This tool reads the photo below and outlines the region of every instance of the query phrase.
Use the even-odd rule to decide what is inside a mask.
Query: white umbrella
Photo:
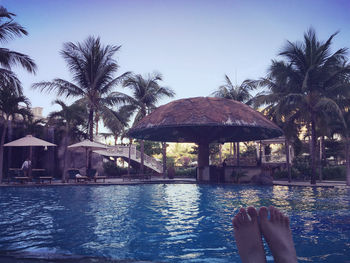
[[[35,146],[41,146],[45,147],[52,146],[57,146],[57,145],[46,141],[35,137],[31,135],[27,135],[27,136],[21,138],[8,143],[4,144],[4,146],[9,147],[24,147],[29,146],[30,148],[30,161],[32,158],[32,147]]]
[[[108,147],[108,146],[101,143],[96,142],[88,140],[84,140],[84,141],[68,146],[68,148],[76,148],[85,149],[86,153],[86,170],[87,172],[88,162],[88,151],[99,150],[103,149],[107,149]]]
[[[13,141],[8,143],[4,144],[4,146],[20,147],[27,146],[45,146],[43,147],[52,146],[57,146],[57,145],[43,140],[35,137],[31,135],[28,135],[24,137]]]

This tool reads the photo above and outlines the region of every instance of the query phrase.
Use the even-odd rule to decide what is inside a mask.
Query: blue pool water
[[[240,207],[275,205],[291,217],[291,226],[294,236],[299,262],[350,262],[350,189],[344,189],[276,186],[272,187],[242,186],[232,186],[183,184],[169,185],[93,186],[31,187],[0,187],[0,251],[7,251],[46,254],[82,255],[120,259],[143,260],[159,262],[240,262],[232,233],[231,219]],[[271,253],[267,251],[268,260],[272,261]]]

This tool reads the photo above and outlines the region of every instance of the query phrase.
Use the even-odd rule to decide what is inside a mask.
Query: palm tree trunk
[[[6,134],[8,122],[8,118],[6,118],[4,122],[4,126],[1,137],[0,146],[0,183],[2,182],[3,176],[3,161],[4,149],[4,145]]]
[[[320,138],[319,149],[319,179],[321,182],[323,178],[322,173],[322,165],[323,153],[324,137],[325,136],[321,136]]]
[[[132,140],[130,138],[129,145],[128,160],[128,176],[130,176],[130,165],[131,151]]]
[[[346,150],[346,182],[347,186],[350,186],[350,142],[348,137],[346,137],[346,146],[345,144]]]
[[[91,107],[89,111],[89,140],[92,141],[93,141],[93,134],[94,120],[93,115],[94,117],[94,111]],[[91,169],[91,161],[92,157],[91,155],[91,151],[88,151],[87,154],[87,170],[90,169]]]
[[[291,173],[290,161],[289,148],[289,141],[287,138],[285,141],[286,160],[286,164],[288,173],[288,182],[289,182],[293,181],[290,179],[292,178]]]
[[[66,126],[66,129],[64,141],[64,163],[63,167],[62,182],[66,182],[67,178],[65,177],[67,177],[67,173],[68,167],[67,168],[68,158],[68,129]]]
[[[317,145],[316,126],[316,113],[314,112],[312,112],[311,117],[311,179],[310,183],[312,184],[316,184],[316,153]]]
[[[88,134],[90,142],[91,141],[93,141],[93,133],[94,121],[93,117],[94,115],[94,111],[91,107],[89,110],[89,117],[88,121],[89,125],[89,134]]]

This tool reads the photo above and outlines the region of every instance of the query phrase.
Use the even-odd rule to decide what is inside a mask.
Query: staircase
[[[106,156],[119,157],[129,159],[129,148],[130,150],[130,158],[132,161],[136,161],[137,163],[141,163],[141,152],[137,150],[135,145],[131,145],[131,147],[127,146],[124,146],[119,145],[115,146],[109,146],[109,148],[104,150],[98,150],[94,151],[95,153]],[[144,166],[145,166],[159,173],[163,173],[163,166],[162,162],[161,162],[156,159],[145,154],[144,155]]]

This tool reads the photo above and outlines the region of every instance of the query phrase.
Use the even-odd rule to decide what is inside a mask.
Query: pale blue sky
[[[238,84],[247,78],[258,78],[265,75],[271,60],[275,58],[287,40],[293,41],[302,40],[303,34],[311,25],[315,28],[320,39],[324,40],[336,31],[341,30],[334,42],[334,48],[350,47],[350,1],[344,0],[295,0],[291,1],[275,0],[241,0],[193,1],[187,0],[167,1],[127,0],[121,1],[93,0],[0,0],[0,4],[17,15],[16,20],[28,30],[29,36],[14,40],[4,46],[30,55],[38,65],[38,73],[34,76],[19,69],[14,69],[23,83],[25,94],[30,98],[33,107],[37,106],[44,107],[44,116],[56,108],[51,103],[55,98],[54,94],[48,95],[29,89],[32,83],[51,79],[58,77],[70,80],[70,76],[66,66],[59,54],[63,43],[69,41],[75,42],[84,40],[90,35],[100,36],[104,44],[123,45],[116,57],[120,65],[120,73],[127,71],[144,74],[158,70],[164,77],[164,85],[173,88],[176,93],[176,99],[199,96],[209,96],[224,80],[224,74],[228,74],[235,83],[236,75]],[[162,105],[170,100],[161,101]]]

